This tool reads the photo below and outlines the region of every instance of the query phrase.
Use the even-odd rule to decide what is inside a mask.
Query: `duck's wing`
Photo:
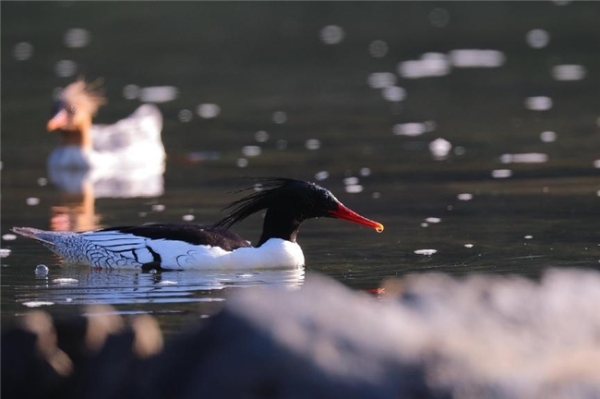
[[[155,105],[149,104],[145,104],[141,106],[129,116],[111,125],[93,125],[91,133],[94,150],[98,152],[110,151],[112,152],[122,150],[132,146],[144,146],[153,145],[162,148],[161,134],[163,123],[163,118],[161,112]]]
[[[252,246],[249,242],[238,235],[228,230],[210,227],[194,224],[147,224],[149,225],[117,227],[107,228],[83,234],[89,234],[88,238],[98,237],[99,240],[110,236],[119,237],[119,236],[136,237],[142,241],[153,240],[159,240],[178,241],[193,245],[201,245],[219,247],[227,251],[231,251],[238,248]]]
[[[202,227],[198,225],[176,224],[157,224],[152,225],[117,227],[78,233],[70,231],[46,231],[25,227],[14,227],[13,231],[21,235],[34,239],[60,256],[68,263],[87,264],[94,267],[121,268],[155,268],[176,269],[195,268],[205,263],[214,265],[214,260],[229,251],[244,247],[250,247],[250,243],[233,233],[222,230]]]

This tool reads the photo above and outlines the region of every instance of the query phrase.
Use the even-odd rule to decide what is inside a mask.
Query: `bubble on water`
[[[252,145],[249,145],[242,147],[242,154],[246,157],[255,157],[260,155],[262,151],[262,150],[260,146]]]
[[[165,210],[166,208],[166,206],[162,204],[155,204],[151,206],[152,211],[159,212],[161,212]]]
[[[320,148],[321,146],[321,141],[317,139],[310,139],[305,142],[305,147],[309,150],[316,150]]]
[[[273,113],[272,118],[273,122],[277,124],[283,124],[287,122],[288,118],[286,113],[282,111],[277,111]]]
[[[434,121],[427,121],[425,122],[415,122],[403,123],[395,124],[392,129],[394,135],[399,135],[413,137],[418,136],[431,131],[435,130],[436,124]]]
[[[600,159],[596,159],[598,160],[594,160],[593,165],[596,168],[600,169]]]
[[[348,193],[359,193],[363,191],[363,186],[358,184],[351,184],[345,186],[345,191]]]
[[[438,252],[436,249],[418,249],[420,250],[415,250],[414,253],[417,254],[421,255],[430,256]]]
[[[158,273],[157,269],[152,269],[148,272],[151,274],[156,274]]]
[[[547,143],[556,141],[557,137],[557,134],[553,131],[545,131],[540,134],[540,138],[542,142],[546,142]]]
[[[132,84],[127,84],[123,89],[123,93],[122,91],[123,96],[125,99],[132,100],[137,99],[140,95],[140,90],[141,90],[139,86]]]
[[[473,199],[473,195],[469,193],[462,193],[457,195],[457,199],[461,201],[469,201]]]
[[[525,235],[524,238],[525,239],[529,240],[533,238],[533,236],[531,235]]]
[[[398,64],[398,72],[402,77],[412,79],[445,76],[450,72],[450,64],[445,54],[439,53],[426,53],[421,56],[421,59],[405,61]]]
[[[404,100],[406,97],[406,91],[404,88],[397,86],[389,86],[391,87],[386,87],[382,89],[382,95],[385,100],[393,102],[398,102]]]
[[[179,96],[179,91],[177,87],[171,86],[153,86],[141,88],[139,98],[141,102],[156,103],[160,103],[167,102],[175,100]]]
[[[345,34],[343,28],[339,26],[335,25],[329,25],[322,28],[320,32],[320,37],[323,43],[330,45],[339,44],[344,38]]]
[[[325,171],[320,171],[315,174],[315,180],[320,181],[322,181],[328,178],[329,176],[329,172]]]
[[[587,72],[585,67],[581,65],[573,64],[566,64],[564,65],[557,65],[552,68],[552,75],[555,80],[562,81],[574,81],[581,80],[585,78]]]
[[[47,185],[48,180],[46,178],[40,177],[42,178],[38,178],[37,181],[38,186],[42,187]]]
[[[177,281],[169,280],[163,280],[157,283],[160,285],[177,285],[178,283]]]
[[[359,183],[359,179],[356,177],[347,177],[346,179],[345,177],[343,181],[344,185],[355,185]]]
[[[429,21],[431,25],[437,28],[442,28],[448,25],[450,20],[449,13],[445,8],[438,7],[431,10],[428,16]]]
[[[40,264],[36,266],[35,270],[35,274],[38,276],[47,276],[49,272],[49,268],[45,265],[44,264]]]
[[[424,220],[429,223],[435,223],[433,224],[439,223],[441,222],[441,218],[435,217],[429,217]]]
[[[0,249],[0,258],[5,258],[11,255],[11,249],[1,248]]]
[[[262,130],[256,132],[254,137],[257,142],[264,142],[268,141],[269,137],[269,135],[266,131],[262,131]]]
[[[36,197],[30,197],[26,199],[26,201],[27,205],[31,206],[35,206],[39,204],[40,203],[40,199]]]
[[[447,157],[450,152],[452,148],[452,144],[448,141],[442,138],[439,138],[429,143],[429,149],[432,155],[435,160],[443,160]]]
[[[147,216],[147,212],[142,212],[144,211],[138,213],[139,218],[140,217],[145,217]]]
[[[503,154],[500,158],[501,162],[506,164],[511,163],[543,163],[547,162],[549,158],[547,154],[541,153],[522,153],[520,154]]]
[[[27,302],[23,302],[23,305],[30,308],[34,308],[44,306],[50,306],[55,304],[53,302],[45,301],[29,301]]]
[[[506,57],[503,52],[497,50],[481,49],[458,49],[450,51],[449,56],[450,61],[453,66],[459,68],[475,68],[479,67],[484,68],[489,68],[500,67],[505,63]]]
[[[193,117],[193,113],[191,110],[187,109],[181,109],[178,114],[178,118],[180,122],[186,123],[191,121]]]
[[[91,35],[89,31],[85,29],[79,28],[72,28],[65,33],[64,40],[65,45],[70,48],[81,48],[86,46],[89,44]]]
[[[79,280],[72,278],[56,278],[58,279],[53,279],[52,282],[58,284],[74,284],[79,282]]]
[[[220,114],[221,110],[220,106],[216,104],[212,103],[202,103],[204,104],[199,104],[197,108],[197,113],[201,118],[208,119],[214,118],[218,116]]]
[[[182,216],[182,220],[186,221],[190,222],[188,221],[193,221],[195,218],[195,216],[191,214],[187,214]]]
[[[550,40],[550,35],[546,30],[540,29],[533,29],[526,34],[526,41],[529,46],[533,48],[539,49],[547,46]]]
[[[374,199],[380,199],[381,197],[381,193],[379,192],[373,192],[372,197]]]
[[[27,42],[20,42],[15,45],[13,52],[13,54],[16,60],[20,61],[24,61],[30,59],[33,55],[34,49],[32,44]]]
[[[359,170],[359,174],[362,176],[370,176],[371,174],[371,169],[367,167],[364,167]]]
[[[56,76],[61,77],[70,77],[74,76],[77,70],[77,65],[74,61],[68,60],[59,60],[55,65],[55,72]]]
[[[240,168],[244,168],[248,166],[248,160],[244,158],[239,158],[237,161],[237,166]]]
[[[11,233],[7,233],[2,236],[2,239],[5,241],[13,241],[17,239],[17,237],[16,235]]]
[[[474,245],[469,243],[468,244],[464,244],[464,247],[469,248],[473,248]]]
[[[370,74],[367,78],[367,82],[370,87],[376,89],[380,89],[394,86],[397,80],[396,75],[390,72],[375,72]]]
[[[532,97],[525,98],[525,108],[536,111],[545,111],[551,109],[553,105],[553,102],[551,98],[546,96],[536,96]]]
[[[429,226],[429,224],[425,222],[423,222],[419,225],[424,228]]]
[[[508,178],[512,176],[512,170],[508,169],[496,169],[491,172],[492,177],[495,178]]]
[[[388,44],[385,41],[381,40],[375,40],[369,44],[369,48],[368,49],[371,56],[375,58],[382,58],[386,56],[384,55],[387,55],[389,48]]]

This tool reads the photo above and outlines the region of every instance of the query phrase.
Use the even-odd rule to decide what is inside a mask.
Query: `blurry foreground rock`
[[[69,398],[508,398],[600,398],[600,273],[593,271],[549,270],[539,283],[518,277],[480,276],[457,279],[439,274],[412,275],[387,284],[383,300],[352,291],[331,280],[316,276],[309,277],[302,289],[293,292],[270,289],[241,290],[227,302],[224,310],[201,327],[191,328],[163,346],[162,336],[154,320],[146,315],[125,321],[101,308],[90,309],[91,316],[54,321],[45,313],[33,312],[24,318],[22,328],[2,333],[2,398],[44,397]]]

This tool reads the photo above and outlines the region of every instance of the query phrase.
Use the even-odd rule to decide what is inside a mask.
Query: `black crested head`
[[[311,218],[328,217],[343,219],[361,225],[373,228],[379,231],[383,231],[383,225],[377,222],[365,218],[346,207],[336,199],[330,191],[312,183],[299,180],[284,178],[264,178],[253,180],[257,183],[253,188],[260,187],[259,191],[242,198],[228,205],[225,209],[232,209],[231,213],[212,226],[226,229],[261,210],[266,210],[261,238],[258,243],[258,247],[273,237],[295,242],[299,228],[303,221]],[[240,191],[251,189],[250,187]]]
[[[299,223],[310,218],[330,216],[330,212],[338,208],[339,201],[327,190],[313,183],[287,178],[252,178],[256,185],[237,191],[241,192],[259,188],[255,192],[229,204],[225,209],[232,209],[231,213],[213,225],[215,227],[228,228],[261,210],[272,210],[278,214]]]

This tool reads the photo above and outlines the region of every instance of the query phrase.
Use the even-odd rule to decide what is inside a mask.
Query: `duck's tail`
[[[33,239],[47,246],[52,247],[56,246],[53,241],[47,239],[54,233],[34,228],[28,227],[13,227],[11,230],[16,233],[25,237]]]

